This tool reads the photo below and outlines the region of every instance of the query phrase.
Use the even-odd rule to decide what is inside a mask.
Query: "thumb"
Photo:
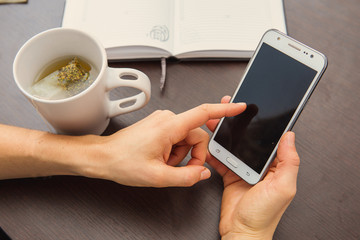
[[[180,167],[176,167],[167,165],[162,165],[159,172],[159,176],[160,176],[154,184],[155,186],[160,187],[166,187],[177,186],[182,187],[191,186],[198,182],[202,180],[208,179],[211,175],[210,170],[203,166],[193,165],[189,165]]]
[[[279,178],[278,180],[282,183],[286,183],[290,186],[296,186],[297,175],[299,169],[300,159],[296,150],[295,143],[295,134],[292,132],[288,132],[281,138],[277,152],[277,159],[278,163],[276,169],[276,173]]]
[[[300,160],[296,150],[295,143],[295,133],[290,131],[286,133],[285,133],[283,137],[281,138],[278,149],[277,153],[277,157],[279,161],[279,163],[282,162],[285,164],[290,165],[297,167],[299,166],[299,164]]]

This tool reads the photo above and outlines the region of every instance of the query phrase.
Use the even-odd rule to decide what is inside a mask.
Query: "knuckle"
[[[169,117],[171,117],[175,115],[176,114],[169,110],[162,110],[162,115]]]
[[[294,162],[299,166],[300,164],[300,158],[297,152],[295,152]]]
[[[157,116],[166,117],[170,117],[175,115],[172,111],[168,110],[157,110],[153,112],[152,115]]]
[[[285,200],[290,201],[295,197],[297,190],[296,186],[285,186],[282,188],[282,192],[281,194]]]
[[[300,160],[299,156],[295,151],[294,153],[289,156],[288,155],[288,160],[293,166],[298,167],[300,166]]]
[[[157,115],[162,114],[160,113],[164,110],[157,110],[152,113],[153,115]]]
[[[296,187],[294,187],[288,190],[290,191],[287,192],[287,196],[289,200],[292,200],[295,196],[297,191]]]
[[[190,187],[194,185],[195,183],[192,179],[188,178],[184,178],[182,186],[183,185],[185,187]]]
[[[205,140],[209,141],[210,137],[210,136],[205,130],[201,129],[202,130],[202,134]]]
[[[207,112],[209,111],[209,104],[203,103],[205,104],[201,104],[199,107],[202,111]]]
[[[151,174],[150,178],[152,183],[152,186],[155,187],[159,188],[164,186],[164,175],[160,173],[162,172],[158,172],[155,174],[156,173]]]
[[[188,187],[190,187],[194,185],[197,181],[192,175],[193,174],[185,174],[183,177],[183,184],[181,185]]]
[[[204,130],[200,128],[198,128],[196,134],[197,134],[196,141],[198,143],[208,143],[210,139],[210,137],[208,133]]]

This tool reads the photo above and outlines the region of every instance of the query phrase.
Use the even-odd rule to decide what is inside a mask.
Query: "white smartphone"
[[[247,108],[243,113],[233,117],[228,117],[221,119],[209,143],[209,152],[216,158],[244,180],[250,184],[255,184],[263,178],[276,154],[278,143],[282,135],[292,128],[294,124],[326,68],[327,60],[324,55],[278,31],[271,29],[264,34],[248,65],[244,74],[230,102],[247,102]]]

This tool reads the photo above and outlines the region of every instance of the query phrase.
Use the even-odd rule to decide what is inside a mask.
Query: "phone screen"
[[[232,102],[247,102],[247,108],[243,113],[237,116],[225,118],[213,139],[251,168],[260,174],[280,138],[317,73],[315,70],[303,64],[265,43],[262,43],[261,47],[248,72],[239,90],[235,96]]]

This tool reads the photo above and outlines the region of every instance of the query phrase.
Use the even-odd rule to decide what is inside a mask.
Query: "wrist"
[[[38,173],[35,175],[40,176],[63,175],[83,175],[82,173],[87,167],[89,163],[87,162],[88,156],[91,152],[90,150],[93,143],[90,139],[97,136],[75,136],[57,135],[46,132],[36,132],[33,141],[30,154],[33,162],[37,164]]]
[[[270,226],[268,228],[258,229],[251,228],[243,225],[239,225],[241,226],[237,226],[237,230],[235,231],[230,231],[223,235],[222,236],[222,240],[271,240],[275,231],[276,227],[274,228]]]
[[[221,237],[221,240],[271,240],[273,236],[273,234],[269,234],[253,233],[246,233],[234,232],[230,232],[225,235]]]

